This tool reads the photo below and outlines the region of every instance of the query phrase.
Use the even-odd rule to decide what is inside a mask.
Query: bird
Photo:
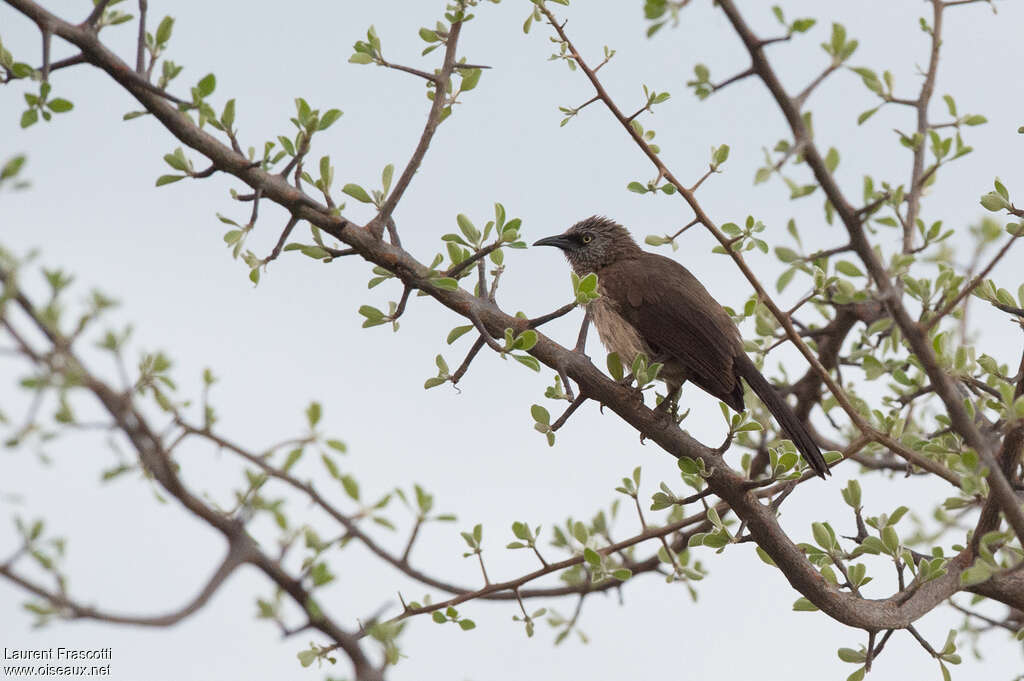
[[[728,314],[689,270],[675,260],[640,248],[625,227],[609,218],[594,215],[575,224],[562,234],[539,239],[533,245],[559,247],[577,275],[597,274],[599,297],[588,304],[588,311],[604,346],[629,366],[639,353],[664,365],[658,375],[669,391],[660,408],[674,404],[684,382],[690,381],[737,412],[745,410],[742,378],[761,400],[813,470],[822,478],[830,474],[827,464],[805,425],[744,352],[740,332]]]

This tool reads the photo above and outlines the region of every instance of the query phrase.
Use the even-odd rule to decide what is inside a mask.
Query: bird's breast
[[[616,310],[613,303],[609,301],[608,296],[603,296],[590,303],[589,307],[592,319],[602,342],[609,352],[614,352],[618,354],[622,362],[628,366],[639,353],[644,353],[650,358],[652,354],[650,349],[633,326],[626,321]]]

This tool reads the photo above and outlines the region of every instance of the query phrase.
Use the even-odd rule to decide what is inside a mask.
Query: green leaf
[[[775,253],[781,262],[788,263],[796,261],[801,259],[801,255],[791,248],[779,246],[775,248]]]
[[[541,368],[540,361],[533,357],[534,356],[519,354],[513,354],[512,357],[520,363],[536,372],[540,372]]]
[[[349,61],[350,63],[361,64],[368,64],[374,61],[371,55],[361,52],[356,52],[350,56]]]
[[[832,535],[824,524],[819,522],[814,522],[812,525],[812,533],[817,544],[822,548],[826,550],[832,549],[834,544],[834,540]]]
[[[840,648],[837,652],[840,659],[845,662],[852,663],[863,663],[866,659],[866,654],[864,651],[860,651],[849,648]]]
[[[848,482],[847,487],[842,490],[842,495],[847,504],[856,509],[861,507],[861,502],[862,494],[860,484],[856,479],[853,479]]]
[[[327,111],[321,116],[316,130],[325,130],[335,123],[344,113],[340,110],[335,108]]]
[[[452,329],[452,330],[448,335],[446,341],[449,345],[466,333],[470,331],[474,328],[472,324],[468,325],[458,326]]]
[[[36,123],[38,119],[38,112],[36,108],[31,108],[22,113],[20,121],[20,127],[24,129]]]
[[[474,629],[476,626],[473,620],[466,619],[462,619],[458,621],[459,627],[464,631],[468,631]]]
[[[352,499],[359,502],[360,494],[358,482],[350,475],[343,475],[341,478],[341,482],[345,492]]]
[[[179,147],[171,154],[166,154],[163,158],[166,163],[174,169],[179,171],[186,172],[189,170],[189,161],[185,158],[183,150]]]
[[[540,405],[535,404],[531,406],[531,414],[536,422],[546,425],[550,425],[550,414],[546,408]]]
[[[978,114],[974,114],[966,117],[963,122],[969,126],[975,126],[984,124],[988,122],[986,117]]]
[[[205,98],[214,92],[216,84],[215,74],[211,73],[201,79],[197,85],[200,96]]]
[[[371,320],[375,321],[384,318],[384,313],[377,308],[367,305],[362,305],[358,310],[359,314],[367,318],[367,320]]]
[[[482,73],[482,69],[471,69],[466,72],[465,70],[461,82],[460,87],[462,91],[468,91],[474,89],[478,83]]]
[[[449,277],[438,277],[430,279],[430,281],[435,287],[446,290],[456,290],[459,288],[457,279]]]
[[[528,351],[536,345],[538,338],[538,334],[533,329],[528,329],[518,336],[513,346],[514,349]]]
[[[314,401],[310,403],[306,410],[307,421],[310,427],[315,427],[321,419],[322,413],[322,408],[320,403]]]
[[[627,189],[631,191],[636,193],[641,194],[647,193],[648,189],[644,185],[637,181],[633,181],[627,185]]]
[[[156,181],[156,185],[157,187],[165,185],[176,182],[187,177],[184,175],[161,175]]]
[[[460,213],[457,216],[457,223],[461,231],[468,241],[473,244],[478,244],[481,238],[481,234],[466,215]]]
[[[995,192],[989,192],[982,196],[980,200],[981,205],[989,211],[996,212],[1009,208],[1010,206],[1009,202],[999,193]]]
[[[447,618],[442,612],[438,611],[434,611],[432,614],[432,618],[434,622],[442,624],[447,622]]]
[[[712,162],[715,167],[719,166],[725,162],[729,155],[730,149],[727,144],[724,144],[714,149],[712,157]]]
[[[618,353],[612,352],[607,355],[607,367],[610,375],[617,381],[623,380],[624,376],[624,368],[620,357]]]
[[[852,262],[843,260],[836,263],[836,270],[843,274],[853,277],[865,277],[864,273]]]
[[[776,565],[774,561],[762,547],[756,545],[755,549],[757,554],[762,561],[771,566],[776,567]]]
[[[165,16],[159,24],[155,34],[155,41],[159,44],[166,43],[171,38],[174,22],[175,20],[169,16]]]
[[[373,201],[369,194],[359,185],[353,183],[349,183],[344,186],[342,190],[344,193],[363,203],[373,203]]]
[[[944,94],[943,99],[947,106],[950,116],[955,117],[957,116],[957,111],[954,99],[950,94]]]
[[[7,161],[0,170],[0,180],[8,179],[17,175],[27,158],[23,155],[18,155]]]
[[[800,597],[794,602],[792,610],[796,611],[816,611],[819,609],[805,597]]]
[[[227,129],[231,130],[235,119],[235,112],[236,106],[235,99],[233,98],[226,103],[220,119],[221,124]]]
[[[993,575],[993,568],[980,559],[972,566],[960,574],[960,581],[962,586],[972,586],[986,581]]]
[[[807,31],[816,24],[816,19],[812,18],[802,18],[794,21],[790,28],[794,32],[802,33]]]
[[[797,270],[795,267],[791,267],[783,272],[778,279],[776,283],[776,290],[781,293],[789,284],[794,276]]]
[[[63,113],[72,110],[73,106],[72,102],[61,98],[55,98],[47,101],[46,106],[55,113]]]
[[[839,163],[839,153],[834,147],[830,147],[824,160],[826,166],[829,172],[833,173],[836,169]]]
[[[876,107],[865,111],[858,115],[857,120],[857,124],[861,125],[877,112],[880,107]]]

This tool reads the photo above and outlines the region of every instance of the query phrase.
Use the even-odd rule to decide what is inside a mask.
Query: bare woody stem
[[[390,217],[407,189],[424,158],[439,124],[447,100],[447,88],[456,65],[456,50],[462,22],[452,24],[447,40],[443,63],[440,72],[435,80],[434,97],[423,132],[413,154],[391,192],[380,209],[378,221]]]

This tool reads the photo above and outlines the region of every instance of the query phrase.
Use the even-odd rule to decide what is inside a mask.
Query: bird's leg
[[[671,424],[678,425],[679,421],[677,417],[678,411],[678,398],[681,391],[682,383],[677,385],[666,383],[667,390],[667,394],[657,405],[653,410],[658,416],[659,420],[663,426]],[[646,437],[644,433],[640,434],[641,443],[644,443]]]
[[[682,384],[675,386],[671,384],[666,384],[667,391],[665,396],[661,400],[656,407],[655,411],[664,412],[675,418],[678,414],[678,400],[681,392]]]
[[[666,382],[667,393],[656,406],[655,411],[662,415],[666,419],[670,419],[672,423],[678,425],[681,420],[678,414],[678,402],[681,392],[682,387],[686,382],[684,378],[678,385]]]

